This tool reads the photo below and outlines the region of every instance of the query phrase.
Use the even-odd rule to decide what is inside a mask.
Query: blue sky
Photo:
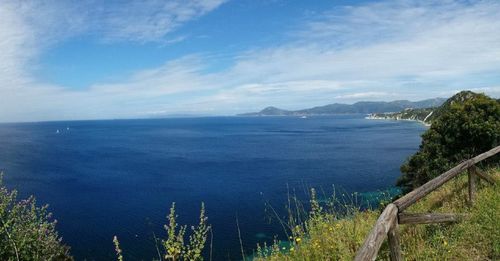
[[[32,1],[2,0],[0,6],[0,121],[26,121],[154,117],[171,114],[228,115],[257,110],[270,104],[290,110],[336,102],[351,103],[362,100],[420,99],[450,96],[459,90],[468,89],[500,97],[500,20],[496,18],[500,10],[500,1],[341,1],[225,0],[67,1]]]

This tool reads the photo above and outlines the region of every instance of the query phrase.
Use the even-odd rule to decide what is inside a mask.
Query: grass
[[[400,225],[402,250],[405,260],[500,260],[500,184],[491,185],[481,180],[478,185],[475,203],[471,207],[467,201],[467,175],[462,174],[430,194],[407,210],[408,213],[464,213],[468,216],[458,224]],[[315,209],[313,205],[308,220],[300,224],[295,224],[290,233],[289,243],[276,241],[272,246],[258,246],[255,260],[261,261],[268,260],[352,260],[367,234],[369,233],[382,209],[361,211],[353,206],[345,217],[341,218],[333,212]],[[379,252],[379,260],[389,260],[389,254],[386,241]],[[487,174],[492,176],[498,181],[500,177],[500,168],[487,170]],[[313,197],[312,204],[318,203]]]

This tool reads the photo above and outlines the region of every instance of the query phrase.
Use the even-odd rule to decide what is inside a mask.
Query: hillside
[[[402,120],[408,120],[419,121],[425,124],[429,125],[437,118],[446,110],[455,104],[459,104],[469,100],[475,99],[482,95],[469,91],[463,91],[456,94],[450,98],[445,101],[441,106],[437,106],[425,108],[421,108],[405,109],[399,112],[379,113],[372,113],[366,118],[371,119],[379,119]]]
[[[293,116],[316,115],[346,114],[353,113],[372,113],[395,112],[410,108],[416,108],[414,109],[440,106],[446,99],[440,98],[436,98],[434,99],[430,99],[413,102],[406,100],[400,100],[388,102],[375,102],[363,101],[352,104],[345,104],[337,103],[300,110],[285,110],[270,106],[258,112],[239,114],[239,116]]]
[[[500,186],[498,182],[500,175],[500,168],[494,168],[487,171],[497,181],[495,186],[480,182],[475,203],[471,208],[467,201],[467,175],[462,175],[432,193],[410,208],[407,212],[416,213],[430,212],[435,213],[463,213],[467,216],[457,224],[400,225],[402,251],[407,260],[498,260],[500,256],[500,205]],[[355,210],[346,218],[340,218],[335,211],[325,211],[319,216],[306,222],[307,234],[301,229],[291,237],[292,242],[277,242],[266,250],[259,248],[256,260],[352,260],[367,235],[380,214],[378,210],[359,211]],[[384,244],[379,254],[379,260],[389,260],[389,255],[388,245]]]
[[[382,113],[371,113],[365,118],[370,119],[393,120],[403,120],[418,121],[423,123],[427,125],[431,124],[433,119],[435,119],[437,114],[436,113],[437,108],[436,107],[432,108],[410,109],[406,109],[400,112]]]

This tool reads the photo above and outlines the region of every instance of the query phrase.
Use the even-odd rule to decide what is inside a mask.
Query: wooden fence
[[[475,164],[495,155],[500,152],[500,145],[469,160],[465,161],[405,195],[388,205],[381,214],[375,224],[370,233],[366,238],[361,248],[359,249],[355,258],[356,261],[375,260],[382,244],[387,237],[388,240],[391,260],[402,260],[399,232],[399,224],[423,224],[449,222],[454,222],[459,220],[462,215],[458,214],[406,213],[403,211],[420,199],[427,195],[464,171],[468,169],[468,199],[470,203],[474,203],[477,176],[493,184],[495,180],[475,167]]]

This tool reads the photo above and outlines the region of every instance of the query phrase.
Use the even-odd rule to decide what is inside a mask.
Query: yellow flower
[[[299,237],[294,240],[298,243],[301,241],[301,238]]]
[[[292,247],[291,246],[290,251],[294,251],[294,247]]]

